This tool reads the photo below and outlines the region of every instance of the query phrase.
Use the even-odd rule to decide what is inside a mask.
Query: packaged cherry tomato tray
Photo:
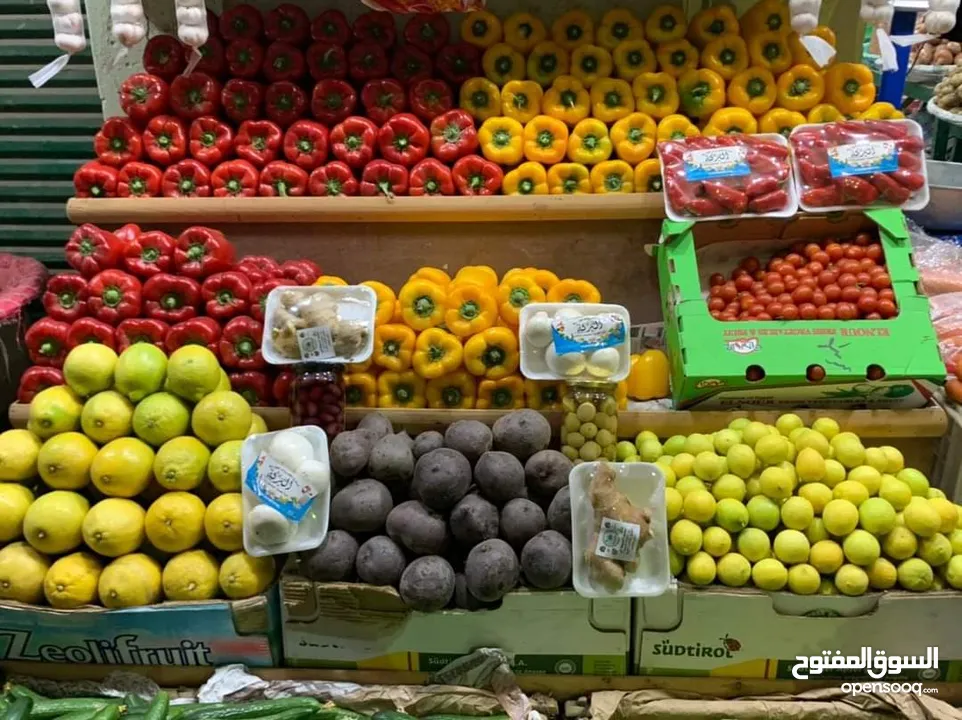
[[[662,168],[666,213],[669,218],[676,221],[694,219],[699,221],[756,217],[792,217],[798,210],[798,200],[790,165],[790,151],[787,140],[779,134],[727,135],[712,137],[698,137],[662,142],[658,147]]]
[[[790,134],[800,206],[808,212],[826,212],[874,207],[893,207],[909,211],[923,209],[930,201],[925,155],[925,145],[920,125],[910,120],[855,120],[832,123],[799,125]]]

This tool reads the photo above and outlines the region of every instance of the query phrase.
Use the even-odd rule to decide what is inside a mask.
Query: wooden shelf
[[[665,218],[662,193],[640,194],[625,194],[561,196],[419,197],[400,197],[389,200],[381,197],[213,198],[159,198],[69,199],[66,213],[73,223],[113,224],[136,223],[218,224],[233,223],[439,223],[574,220],[645,220]]]

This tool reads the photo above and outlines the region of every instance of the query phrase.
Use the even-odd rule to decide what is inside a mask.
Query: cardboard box
[[[858,657],[864,645],[891,655],[925,656],[928,647],[939,647],[939,670],[904,671],[899,680],[958,681],[962,676],[962,634],[953,631],[957,623],[959,593],[950,591],[919,594],[904,592],[876,593],[852,598],[841,596],[800,596],[787,593],[767,593],[752,589],[701,588],[680,584],[663,596],[635,601],[633,670],[636,674],[680,676],[722,676],[795,680],[792,674],[796,656],[814,656],[828,650]],[[863,671],[825,671],[819,678],[868,678]]]
[[[451,661],[480,648],[500,648],[511,658],[515,673],[540,674],[626,675],[631,629],[631,601],[627,599],[588,600],[571,591],[515,591],[505,597],[499,609],[471,612],[456,610],[427,613],[414,612],[407,607],[393,588],[343,583],[317,583],[289,573],[281,578],[284,649],[285,664],[296,666],[438,671]]]
[[[276,666],[281,660],[278,592],[275,586],[267,594],[240,601],[183,602],[120,610],[96,608],[63,611],[8,602],[0,603],[0,660],[113,665],[215,666],[239,662],[254,668]]]
[[[919,275],[912,263],[910,241],[903,214],[896,210],[882,210],[842,217],[800,216],[790,221],[757,220],[711,223],[665,221],[656,255],[671,370],[672,395],[676,408],[721,409],[750,407],[787,408],[807,407],[908,409],[925,406],[931,395],[918,381],[942,382],[945,372],[938,351],[927,299],[917,290]],[[696,257],[696,245],[736,240],[772,240],[771,250],[796,240],[844,237],[877,228],[899,308],[898,317],[879,321],[810,321],[720,322],[711,317],[705,300]],[[806,378],[812,365],[825,370],[824,381],[812,382]]]

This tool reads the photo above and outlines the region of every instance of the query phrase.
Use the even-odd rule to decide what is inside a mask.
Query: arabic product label
[[[263,503],[276,510],[289,519],[298,523],[303,519],[318,492],[309,484],[301,483],[293,473],[262,452],[248,470],[245,481],[247,486],[258,498]]]
[[[614,313],[608,314],[589,315],[573,317],[556,316],[552,321],[552,334],[556,352],[560,355],[568,353],[580,353],[624,345],[627,331],[623,319]]]
[[[828,155],[830,171],[833,178],[893,172],[898,169],[897,147],[895,141],[866,141],[833,147],[828,149]]]
[[[749,175],[751,171],[747,161],[747,148],[743,146],[733,146],[689,151],[684,153],[684,162],[686,179],[691,182],[733,177],[740,177]]]
[[[641,533],[641,527],[636,524],[623,522],[603,517],[594,553],[598,556],[626,562],[637,560],[638,549]]]
[[[318,361],[336,357],[331,330],[328,326],[318,326],[299,330],[296,334],[302,361]]]

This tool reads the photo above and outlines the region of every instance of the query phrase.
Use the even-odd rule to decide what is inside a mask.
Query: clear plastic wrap
[[[934,237],[909,219],[907,223],[913,248],[913,260],[916,267],[920,271],[923,292],[931,298],[945,294],[962,293],[962,247],[950,240]]]

